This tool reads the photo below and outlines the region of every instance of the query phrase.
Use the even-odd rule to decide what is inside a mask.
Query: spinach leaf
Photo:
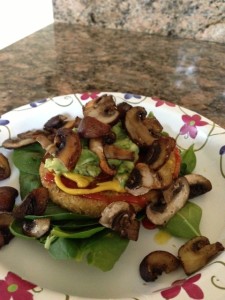
[[[54,240],[54,241],[50,246],[48,250],[51,256],[56,259],[66,260],[67,259],[75,259],[76,257],[80,257],[80,244],[79,240],[70,239],[64,238],[58,238]]]
[[[101,231],[105,229],[103,226],[99,226],[98,224],[98,226],[83,228],[78,229],[80,230],[67,231],[62,229],[57,226],[54,226],[51,232],[51,235],[63,238],[79,239],[88,238]]]
[[[30,145],[19,148],[14,150],[12,158],[15,165],[19,170],[25,173],[36,175],[39,175],[39,167],[44,153],[42,147],[37,143]]]
[[[190,239],[191,238],[201,235],[199,227],[202,215],[202,210],[199,206],[192,202],[187,202],[185,206],[173,216],[163,228],[167,231],[172,235],[177,237]]]
[[[24,199],[26,195],[32,191],[32,190],[37,188],[41,186],[41,182],[40,177],[39,175],[31,174],[20,171],[19,177],[20,191],[21,198]]]
[[[181,159],[182,159],[180,172],[180,176],[184,176],[184,175],[192,173],[196,166],[196,156],[194,150],[194,145],[191,145],[188,149],[181,152]]]
[[[121,238],[117,233],[107,230],[96,235],[89,239],[83,241],[81,245],[80,253],[86,256],[88,264],[92,265],[99,268],[103,271],[107,271],[111,270],[116,262],[120,257],[125,250],[128,245],[129,241],[128,239]]]

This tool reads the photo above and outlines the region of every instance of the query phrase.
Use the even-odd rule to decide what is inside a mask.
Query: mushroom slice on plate
[[[199,196],[208,192],[212,189],[212,185],[210,181],[208,179],[201,175],[197,174],[187,174],[189,175],[185,175],[185,177],[187,180],[189,184],[190,188],[190,193],[189,198],[193,198]]]
[[[119,233],[121,237],[127,238],[131,240],[135,240],[135,242],[138,238],[139,233],[140,223],[136,218],[136,214],[134,209],[133,206],[126,202],[120,201],[116,202],[113,202],[106,207],[103,211],[100,218],[99,223],[108,228],[110,228],[115,231]]]
[[[154,203],[154,202],[150,203],[146,208],[146,214],[149,220],[153,223],[157,225],[165,225],[176,213],[178,211],[184,206],[189,197],[189,185],[185,177],[179,177],[167,190],[163,191],[163,197],[159,199]]]
[[[109,134],[111,130],[111,126],[98,120],[97,118],[89,116],[85,116],[80,122],[78,128],[78,133],[81,137],[88,138],[96,138],[104,136]]]
[[[8,186],[4,186],[0,187],[0,211],[5,211],[10,212],[12,211],[15,204],[16,198],[18,195],[18,191],[14,187]]]
[[[59,114],[59,115],[54,116],[47,121],[44,125],[44,129],[50,132],[54,132],[58,129],[64,126],[66,122],[67,118],[65,115],[63,115]]]
[[[127,149],[120,148],[115,145],[111,145],[105,144],[103,148],[104,149],[104,153],[107,159],[111,158],[115,159],[124,160],[134,161],[135,157],[135,153],[134,152]]]
[[[22,229],[23,227],[23,232],[28,236],[38,238],[42,237],[43,235],[49,231],[50,227],[50,219],[48,218],[38,218],[40,219],[28,220],[24,221],[23,224]]]
[[[0,180],[3,180],[9,178],[11,174],[11,170],[10,165],[8,159],[4,154],[0,153]]]
[[[2,143],[2,146],[7,149],[14,149],[18,148],[31,144],[35,143],[37,135],[41,134],[45,134],[46,133],[42,130],[31,130],[29,131],[23,132],[17,135],[17,138],[13,138],[7,139]]]
[[[90,116],[95,118],[102,122],[107,124],[111,124],[115,122],[118,119],[119,115],[119,111],[118,111],[113,98],[111,95],[104,95],[100,97],[89,102],[83,107],[83,111],[84,117],[86,116]]]
[[[89,143],[89,147],[91,151],[92,151],[98,156],[100,163],[100,167],[104,173],[108,174],[109,175],[114,175],[116,174],[116,170],[112,169],[109,165],[105,156],[103,145],[103,142],[101,138],[92,138],[94,139],[90,139]]]
[[[220,252],[224,250],[224,249],[223,245],[219,242],[217,242],[212,244],[211,245],[207,237],[202,236],[198,236],[188,241],[178,249],[178,256],[180,260],[184,270],[187,275],[189,275],[197,271],[206,265],[209,261],[211,259]]]
[[[80,139],[77,133],[70,129],[64,128],[60,128],[56,133],[56,135],[54,139],[54,144],[56,145],[57,149],[55,155],[55,157],[59,159],[65,166],[69,171],[73,170],[80,156],[82,148],[81,145]]]
[[[43,187],[40,187],[31,191],[19,205],[14,208],[13,212],[13,216],[18,219],[22,219],[26,215],[43,215],[43,213],[44,213],[48,203],[49,197],[48,189]]]
[[[161,187],[161,185],[159,181],[155,172],[151,171],[148,165],[144,163],[137,163],[135,167],[132,171],[126,183],[126,190],[131,194],[136,196],[141,195],[146,193],[150,190],[152,189],[156,189]]]
[[[149,131],[148,129],[143,122],[147,114],[145,108],[139,106],[135,106],[128,110],[125,116],[125,126],[130,137],[134,142],[140,146],[147,146],[152,145],[152,144],[156,139]]]
[[[163,272],[168,273],[169,273],[177,269],[180,265],[180,263],[177,257],[176,257],[172,254],[166,251],[154,251],[145,256],[140,265],[139,270],[141,277],[144,281],[149,282],[155,281],[158,277],[160,274],[161,276]]]

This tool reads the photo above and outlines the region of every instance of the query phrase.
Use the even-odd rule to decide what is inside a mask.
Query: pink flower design
[[[170,106],[170,107],[174,107],[177,106],[173,103],[163,100],[161,100],[161,99],[156,97],[152,97],[152,100],[156,101],[156,105],[154,106],[158,107],[164,105],[164,104]]]
[[[23,279],[17,275],[9,271],[5,278],[5,280],[0,280],[0,299],[3,300],[12,300],[10,299],[17,300],[33,300],[33,295],[28,291],[33,289],[37,286]]]
[[[168,288],[162,291],[161,292],[162,297],[167,300],[175,298],[180,292],[183,288],[184,289],[190,298],[193,299],[199,300],[204,299],[204,294],[200,287],[194,282],[196,282],[201,278],[201,274],[197,274],[187,279],[179,280],[174,282],[171,287]]]
[[[81,100],[88,100],[89,98],[94,99],[98,97],[99,92],[86,92],[81,95]]]
[[[181,136],[182,135],[188,134],[186,135],[189,136],[194,139],[196,138],[198,132],[197,127],[200,126],[204,126],[208,124],[207,122],[201,120],[201,116],[195,114],[192,116],[186,115],[182,115],[182,120],[183,120],[185,124],[181,127],[180,132]]]

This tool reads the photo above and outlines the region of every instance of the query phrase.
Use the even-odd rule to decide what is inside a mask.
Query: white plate
[[[151,231],[142,228],[138,242],[130,242],[128,247],[111,272],[103,272],[84,263],[78,263],[71,261],[57,261],[51,258],[47,251],[38,243],[14,238],[10,244],[0,250],[0,290],[1,300],[12,299],[59,300],[63,299],[96,298],[149,299],[154,300],[159,299],[192,299],[225,300],[225,252],[216,257],[209,265],[189,278],[181,270],[167,275],[162,275],[155,283],[144,283],[138,272],[140,262],[145,255],[154,250],[159,249],[167,250],[175,254],[183,241],[172,237],[165,244],[160,244],[155,241],[157,230]],[[197,157],[197,166],[195,172],[203,175],[211,180],[213,187],[211,192],[194,200],[203,208],[203,215],[200,229],[202,234],[208,237],[211,242],[219,241],[225,244],[225,194],[224,190],[225,182],[225,130],[215,124],[211,121],[185,108],[157,99],[129,94],[113,93],[107,94],[113,94],[117,102],[126,101],[134,105],[140,105],[153,112],[163,125],[165,131],[169,132],[171,136],[175,137],[179,146],[186,148],[193,144]],[[60,113],[66,113],[71,116],[81,115],[83,105],[93,97],[104,93],[96,93],[90,94],[86,93],[45,99],[20,107],[1,116],[0,121],[0,145],[6,138],[15,137],[17,133],[30,129],[41,128],[50,117]],[[1,185],[11,185],[18,188],[18,172],[11,164],[13,172],[9,180],[5,180]],[[171,285],[178,279],[176,293],[172,293]],[[10,159],[11,152],[2,150]],[[166,298],[161,289],[168,289]],[[193,129],[198,134],[193,136]],[[186,133],[183,131],[186,122]],[[33,283],[29,285],[26,280]]]

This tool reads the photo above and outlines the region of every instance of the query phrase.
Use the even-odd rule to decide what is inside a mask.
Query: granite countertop
[[[59,23],[55,23],[12,45],[0,51],[0,115],[9,110],[32,101],[48,97],[88,91],[114,91],[127,92],[149,96],[156,96],[160,98],[186,107],[212,120],[225,128],[225,45],[213,43],[153,36],[143,33],[130,33],[120,30],[103,29]]]

